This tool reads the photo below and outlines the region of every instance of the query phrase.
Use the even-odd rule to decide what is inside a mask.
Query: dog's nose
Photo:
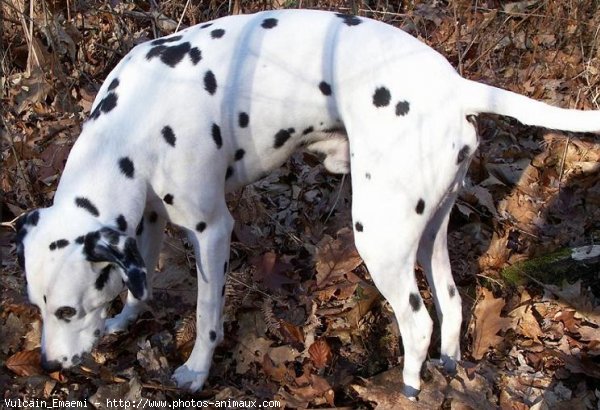
[[[48,361],[46,356],[45,353],[42,353],[41,358],[41,365],[44,370],[48,372],[52,372],[57,371],[61,369],[61,366],[59,362],[55,360]]]

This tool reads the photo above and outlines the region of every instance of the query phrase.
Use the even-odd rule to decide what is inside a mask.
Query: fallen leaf
[[[520,297],[520,306],[509,313],[509,317],[513,318],[513,323],[518,333],[539,343],[539,338],[544,334],[536,318],[533,314],[531,299],[531,297],[527,291],[523,290]]]
[[[275,365],[275,364],[271,359],[268,354],[265,353],[263,357],[262,364],[262,369],[267,376],[273,380],[277,382],[282,382],[287,374],[287,369],[285,365],[280,363],[279,365]]]
[[[256,266],[256,270],[254,274],[254,279],[260,281],[269,289],[273,291],[277,291],[281,289],[282,285],[295,283],[295,280],[291,279],[281,273],[292,271],[292,266],[289,264],[280,260],[274,252],[265,252],[262,256],[251,259],[251,263]]]
[[[501,330],[506,330],[512,322],[511,318],[504,318],[499,315],[505,304],[504,300],[500,298],[494,298],[492,292],[482,287],[480,299],[475,308],[474,315],[473,340],[473,348],[472,355],[477,360],[481,359],[490,347],[496,347],[504,339],[496,334]]]
[[[332,357],[332,353],[330,348],[328,344],[324,339],[321,339],[316,341],[309,347],[308,351],[311,359],[316,367],[320,369],[324,368],[330,361]]]
[[[316,255],[317,285],[320,288],[333,282],[338,279],[346,273],[350,272],[362,263],[362,259],[355,248],[352,230],[348,228],[342,228],[337,234],[336,240],[329,236],[325,235],[322,240],[318,243]]]
[[[443,375],[435,369],[432,369],[432,380],[422,383],[418,401],[412,401],[402,393],[403,386],[402,371],[402,367],[395,367],[366,380],[359,384],[354,384],[349,387],[362,399],[367,401],[376,403],[375,410],[404,409],[420,409],[427,410],[440,408],[445,398],[443,392],[448,385]]]
[[[44,374],[44,373],[41,367],[41,352],[39,348],[37,349],[17,352],[6,360],[5,364],[8,369],[19,376],[25,377]]]

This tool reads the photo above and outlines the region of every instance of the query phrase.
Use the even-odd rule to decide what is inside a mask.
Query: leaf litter
[[[486,408],[523,409],[597,408],[600,395],[600,335],[598,259],[586,258],[557,275],[525,274],[512,283],[501,274],[506,267],[543,260],[549,253],[591,247],[598,241],[600,214],[599,144],[595,136],[558,133],[521,126],[509,119],[481,115],[476,124],[482,141],[450,221],[449,244],[454,275],[464,304],[463,357],[454,378],[443,374],[433,360],[427,363],[419,402],[409,402],[401,394],[401,339],[390,308],[377,291],[352,243],[350,181],[325,173],[318,158],[305,152],[294,156],[282,169],[227,199],[235,219],[230,272],[226,286],[225,339],[218,348],[205,390],[193,396],[176,388],[169,375],[190,354],[195,335],[195,263],[189,242],[170,226],[155,281],[155,298],[150,309],[125,335],[107,336],[79,368],[48,375],[41,370],[39,360],[40,320],[38,312],[27,303],[23,276],[16,265],[13,233],[4,223],[0,230],[1,263],[0,288],[0,381],[5,397],[85,399],[102,409],[106,399],[170,399],[207,397],[217,399],[278,399],[286,408]],[[155,5],[116,2],[81,4],[39,2],[25,13],[24,2],[3,2],[2,123],[2,222],[6,223],[27,209],[49,205],[65,160],[103,78],[133,45],[172,32],[180,19],[187,26],[222,15],[225,9],[178,1]],[[570,3],[529,1],[472,3],[461,0],[448,5],[419,0],[408,5],[379,3],[366,12],[366,3],[322,2],[317,6],[347,12],[358,12],[406,29],[444,54],[466,76],[566,107],[597,109],[599,58],[596,31],[600,15],[592,0]],[[264,3],[234,1],[232,10],[259,11]],[[439,331],[434,332],[429,356],[439,357]],[[434,317],[431,295],[420,277],[425,302]],[[111,313],[119,312],[123,298],[114,302]]]

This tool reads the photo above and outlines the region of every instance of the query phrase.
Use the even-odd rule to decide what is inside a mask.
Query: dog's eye
[[[75,308],[68,306],[64,306],[59,308],[58,308],[55,313],[56,317],[59,319],[67,321],[77,313]]]

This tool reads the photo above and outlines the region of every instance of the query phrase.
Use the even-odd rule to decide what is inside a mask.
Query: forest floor
[[[90,407],[107,408],[107,399],[147,400],[276,400],[285,408],[595,409],[600,408],[600,286],[598,257],[576,262],[570,257],[572,249],[595,252],[600,238],[600,141],[592,135],[568,134],[526,127],[509,118],[479,116],[477,126],[482,141],[450,219],[449,247],[454,276],[463,304],[462,361],[454,378],[444,375],[432,360],[425,366],[423,389],[416,403],[401,396],[402,342],[391,308],[376,289],[352,242],[350,179],[326,173],[317,156],[299,152],[278,171],[228,198],[235,223],[226,293],[225,339],[216,350],[210,375],[203,391],[193,395],[177,389],[169,377],[190,353],[195,335],[195,276],[192,247],[177,228],[170,226],[155,280],[152,306],[125,335],[105,336],[92,354],[73,370],[45,374],[39,366],[40,314],[27,300],[24,275],[17,265],[11,221],[26,210],[50,205],[67,156],[104,78],[132,46],[185,27],[228,14],[286,7],[318,8],[370,17],[404,29],[439,51],[467,78],[502,87],[565,108],[598,109],[600,86],[600,7],[595,0],[563,1],[408,1],[264,0],[142,2],[90,2],[2,0],[0,58],[1,140],[0,329],[0,408],[10,407],[5,400],[87,400]],[[437,321],[430,290],[417,267],[421,294],[432,317]],[[440,331],[435,328],[429,353],[431,360],[439,356]],[[119,299],[110,308],[114,314],[123,304]]]

